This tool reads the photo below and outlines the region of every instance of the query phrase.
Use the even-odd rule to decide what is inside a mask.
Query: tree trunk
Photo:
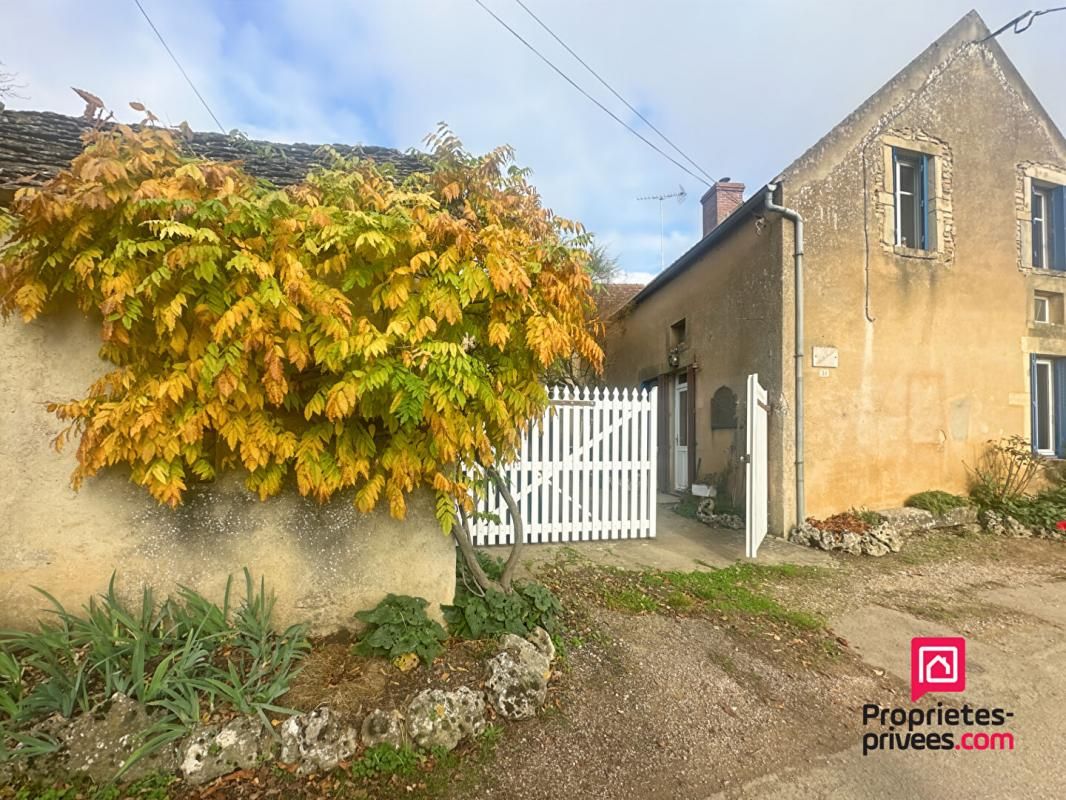
[[[471,539],[468,519],[465,511],[460,503],[459,508],[460,524],[453,527],[453,535],[458,545],[465,564],[482,593],[490,588],[498,588],[497,584],[486,575],[477,558]]]
[[[513,574],[518,565],[519,559],[524,543],[524,527],[518,506],[510,492],[507,484],[494,467],[485,467],[486,473],[495,485],[506,503],[512,519],[514,538],[511,552],[505,564],[500,580],[500,585],[504,592],[508,594],[512,592],[512,582]]]

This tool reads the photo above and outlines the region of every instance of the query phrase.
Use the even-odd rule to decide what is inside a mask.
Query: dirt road
[[[885,560],[847,558],[815,580],[777,586],[777,596],[791,607],[821,612],[847,645],[837,657],[810,663],[773,636],[735,630],[712,619],[598,611],[597,619],[610,643],[602,647],[585,647],[574,653],[560,713],[512,730],[479,789],[479,797],[539,800],[543,798],[802,798],[1058,798],[1066,796],[1066,721],[1066,550],[1060,544],[979,538],[938,537],[915,543],[911,552]],[[943,697],[944,702],[1006,708],[1016,713],[1009,727],[1016,740],[1014,752],[886,752],[862,756],[862,704],[909,707],[909,638],[918,635],[965,635],[968,641],[968,691]]]

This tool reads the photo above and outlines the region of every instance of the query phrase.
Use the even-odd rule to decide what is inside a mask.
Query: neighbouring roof
[[[597,286],[594,290],[594,297],[600,319],[606,320],[644,288],[644,284],[630,283],[610,283]]]
[[[2,110],[0,114],[0,200],[22,186],[41,184],[65,168],[83,150],[82,133],[93,125],[85,119],[50,112]],[[195,132],[187,145],[197,156],[218,161],[242,161],[250,174],[278,185],[288,185],[300,182],[314,166],[327,163],[328,157],[320,151],[321,145],[275,143],[210,132]],[[423,163],[418,155],[377,146],[354,146],[335,144],[331,147],[344,156],[355,155],[393,166],[399,176],[415,172]]]

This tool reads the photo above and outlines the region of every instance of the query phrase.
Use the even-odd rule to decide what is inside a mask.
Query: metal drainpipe
[[[803,219],[800,213],[795,210],[775,204],[772,195],[778,186],[767,183],[765,205],[767,211],[776,212],[793,221],[795,230],[794,242],[795,280],[794,298],[795,346],[795,457],[796,511],[796,526],[801,525],[805,518],[804,447],[804,388],[803,379],[804,357],[804,307],[803,284],[803,254],[804,250]]]

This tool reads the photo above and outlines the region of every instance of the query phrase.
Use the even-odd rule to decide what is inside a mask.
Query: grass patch
[[[700,600],[703,607],[714,612],[767,618],[806,630],[817,630],[824,626],[823,620],[811,614],[786,609],[776,600],[761,590],[761,584],[770,579],[783,577],[794,578],[802,574],[803,568],[792,565],[769,566],[749,564],[737,564],[724,569],[713,571],[671,572],[660,573],[666,585],[671,588],[671,597],[679,593],[689,598],[695,607]]]
[[[659,603],[651,596],[637,588],[605,588],[602,592],[602,599],[605,606],[611,610],[624,611],[632,613],[648,613],[658,611],[660,607]]]
[[[904,501],[904,506],[928,511],[937,516],[941,516],[954,509],[967,506],[971,503],[967,498],[939,490],[929,490],[912,495]]]
[[[171,775],[153,775],[124,786],[109,785],[101,787],[94,786],[90,780],[86,778],[72,782],[49,785],[25,785],[9,796],[0,787],[0,797],[9,797],[13,800],[166,800],[171,797],[170,788],[176,784],[178,779]]]
[[[553,589],[613,610],[636,614],[657,613],[693,615],[706,614],[782,624],[801,631],[817,631],[824,627],[824,621],[815,615],[789,609],[774,598],[767,586],[776,581],[809,581],[821,575],[819,568],[793,565],[767,565],[743,563],[720,569],[686,571],[644,570],[640,571],[582,565],[578,567],[559,569],[554,573]]]

